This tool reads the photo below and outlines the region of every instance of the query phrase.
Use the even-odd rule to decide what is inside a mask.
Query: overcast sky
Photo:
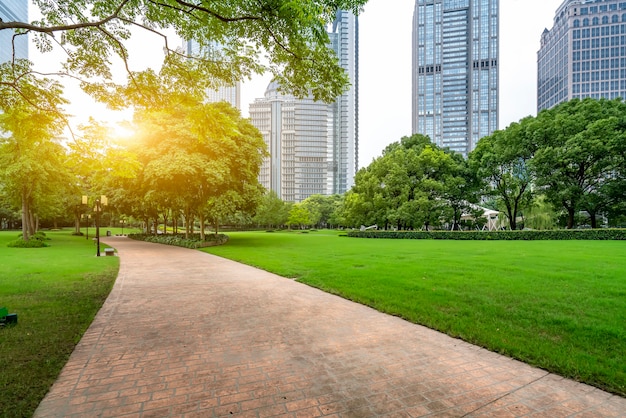
[[[360,138],[359,159],[360,167],[366,166],[381,153],[385,146],[411,133],[411,45],[412,17],[415,0],[369,0],[360,19]],[[551,29],[555,12],[563,0],[500,0],[500,103],[499,128],[504,130],[509,124],[527,116],[536,114],[536,62],[541,34],[545,28]],[[139,48],[130,50],[134,65],[143,66],[158,63],[162,57],[161,47],[157,39],[144,38],[135,41]],[[66,109],[84,123],[90,115],[99,120],[105,115],[103,107],[90,104],[90,100],[73,90],[68,90],[67,96],[74,104]],[[247,116],[248,106],[255,98],[262,97],[269,81],[269,77],[260,77],[252,82],[245,83],[242,90],[242,113]],[[54,61],[51,57],[43,58],[31,47],[31,58],[37,63]],[[155,44],[155,50],[146,55],[146,45]],[[35,10],[31,7],[30,19],[36,19]]]

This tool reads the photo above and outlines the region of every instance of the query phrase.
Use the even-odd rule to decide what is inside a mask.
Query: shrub
[[[21,238],[10,242],[6,245],[9,247],[16,248],[36,248],[49,247],[43,240],[37,239],[30,239],[26,241]]]
[[[354,231],[348,232],[348,237],[361,238],[413,239],[436,239],[459,240],[626,240],[626,229],[588,229],[584,230],[550,230],[494,231]]]
[[[205,241],[201,241],[200,234],[192,234],[186,239],[184,234],[163,234],[159,235],[145,234],[129,234],[128,237],[134,239],[143,241],[177,246],[194,249],[212,246],[221,245],[227,242],[229,238],[226,234],[205,234]]]

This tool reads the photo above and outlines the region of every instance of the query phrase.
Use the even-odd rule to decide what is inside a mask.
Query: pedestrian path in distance
[[[124,237],[106,237],[106,243],[116,248],[121,259],[120,272],[110,296],[81,340],[58,379],[34,414],[36,418],[61,417],[412,417],[626,417],[626,399],[540,370],[434,331],[267,272],[198,251],[132,240]]]

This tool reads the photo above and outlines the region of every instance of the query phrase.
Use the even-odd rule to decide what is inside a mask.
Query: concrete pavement
[[[119,275],[111,294],[75,350],[58,379],[35,413],[35,417],[213,417],[228,416],[251,417],[495,417],[626,417],[626,399],[560,377],[438,333],[276,275],[197,251],[131,240],[123,237],[109,237],[104,240],[117,249],[122,262]]]

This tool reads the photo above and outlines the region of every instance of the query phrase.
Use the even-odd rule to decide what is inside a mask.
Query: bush
[[[14,241],[9,242],[6,246],[13,248],[36,248],[49,247],[43,240],[37,239],[30,239],[26,241],[20,238]]]
[[[205,234],[205,241],[201,241],[200,234],[192,234],[186,239],[184,234],[162,234],[158,235],[146,234],[129,234],[128,237],[134,239],[143,241],[177,246],[194,249],[225,244],[229,238],[226,234]]]
[[[348,232],[348,237],[361,238],[413,239],[481,240],[626,240],[626,229],[587,229],[585,230],[545,230],[537,231],[533,230],[511,231],[354,231]]]

